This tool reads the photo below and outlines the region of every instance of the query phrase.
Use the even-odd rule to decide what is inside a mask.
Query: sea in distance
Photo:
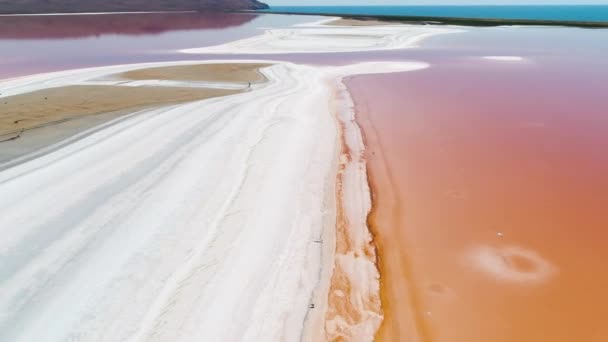
[[[445,6],[435,5],[426,6],[422,5],[411,6],[274,6],[267,12],[284,12],[355,15],[414,16],[443,17],[472,18],[513,19],[546,20],[601,22],[608,22],[608,5],[489,5],[462,5],[458,6],[450,5]]]

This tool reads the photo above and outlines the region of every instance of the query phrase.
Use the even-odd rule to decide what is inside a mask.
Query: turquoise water
[[[535,5],[531,6],[275,6],[266,11],[277,12],[320,13],[326,14],[379,15],[426,16],[433,17],[491,18],[506,19],[562,20],[567,21],[589,21],[608,22],[608,5]]]

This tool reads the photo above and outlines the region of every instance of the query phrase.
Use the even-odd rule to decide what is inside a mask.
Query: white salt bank
[[[517,62],[522,61],[525,59],[523,57],[519,56],[484,56],[483,58],[487,60],[501,61],[508,62]]]

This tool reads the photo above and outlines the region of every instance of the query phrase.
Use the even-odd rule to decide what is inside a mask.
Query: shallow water
[[[438,37],[414,54],[420,59],[426,52],[433,65],[428,69],[409,73],[358,77],[348,81],[368,145],[368,158],[376,208],[371,219],[379,248],[383,285],[383,298],[389,312],[380,336],[386,341],[409,338],[437,341],[606,341],[608,333],[604,320],[608,315],[607,218],[604,213],[608,197],[608,144],[605,89],[608,73],[605,50],[600,49],[603,32],[572,29],[535,28],[531,29],[483,29],[457,35]],[[481,56],[507,56],[523,56],[523,60],[485,59]],[[412,53],[400,52],[404,59]]]
[[[218,56],[188,55],[176,52],[182,49],[214,45],[261,34],[264,28],[272,27],[276,28],[287,27],[294,24],[318,20],[318,17],[257,14],[197,13],[144,13],[138,14],[68,15],[42,16],[0,16],[0,79],[37,73],[95,66],[162,61],[233,58],[237,56]]]

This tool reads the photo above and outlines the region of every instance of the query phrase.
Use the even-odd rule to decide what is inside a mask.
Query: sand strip
[[[152,63],[132,64],[110,66],[69,70],[21,77],[5,80],[0,80],[0,100],[5,97],[16,95],[43,89],[76,85],[119,85],[123,83],[138,83],[143,86],[165,86],[169,82],[180,82],[182,87],[188,87],[197,88],[201,83],[214,84],[228,84],[239,85],[233,88],[245,89],[242,85],[251,80],[258,80],[257,71],[257,66],[271,64],[275,61],[245,60],[220,62],[211,60],[209,61],[156,62]],[[226,69],[228,65],[242,64],[244,68],[252,69],[247,73],[239,67],[238,75],[248,75],[244,80],[234,76],[218,76],[212,74],[208,76],[211,80],[206,82],[202,80],[179,80],[179,78],[186,77],[188,67],[200,66],[195,70],[201,70],[206,68],[200,65],[211,65],[215,64],[224,64]],[[183,75],[169,79],[160,80],[152,79],[133,80],[123,79],[116,75],[143,69],[156,69],[165,67],[187,67],[178,69]],[[236,80],[236,82],[216,82],[212,79],[222,77]],[[199,71],[197,78],[205,78]],[[153,72],[162,76],[162,70]],[[209,87],[217,89],[219,87]]]
[[[272,64],[268,63],[219,63],[216,71],[209,62],[196,64],[190,62],[152,68],[142,68],[150,64],[98,68],[30,76],[0,82],[0,89],[4,89],[4,94],[0,99],[0,105],[3,115],[0,119],[0,162],[15,161],[20,157],[55,144],[80,132],[122,116],[128,115],[139,109],[162,106],[236,94],[262,86],[266,79],[258,70]],[[119,77],[125,73],[115,74],[115,70],[129,70],[127,74],[135,78],[130,81]]]
[[[235,90],[208,89],[144,87],[133,87],[125,88],[109,86],[67,86],[40,90],[24,94],[1,98],[0,106],[3,115],[0,119],[0,137],[17,133],[24,130],[28,130],[77,118],[125,109],[149,106],[156,106],[197,100],[239,93]]]
[[[115,75],[121,79],[134,80],[162,80],[185,81],[206,81],[208,82],[261,83],[266,81],[265,76],[258,70],[270,66],[270,64],[258,63],[260,64],[250,63],[228,63],[224,64],[218,63],[206,64],[159,67],[135,70]]]

